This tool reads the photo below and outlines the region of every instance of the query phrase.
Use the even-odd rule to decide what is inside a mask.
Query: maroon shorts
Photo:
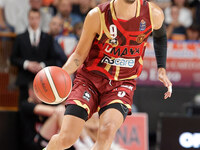
[[[135,80],[115,81],[108,80],[108,79],[104,77],[88,71],[85,69],[80,69],[78,72],[74,81],[74,85],[71,93],[67,99],[65,104],[74,104],[86,109],[89,119],[92,115],[92,114],[104,107],[110,104],[117,103],[121,103],[125,105],[129,110],[129,115],[131,112],[131,108],[133,97],[134,91],[136,88],[136,82]]]

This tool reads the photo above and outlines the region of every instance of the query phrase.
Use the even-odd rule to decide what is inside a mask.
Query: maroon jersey
[[[136,16],[128,20],[121,20],[117,18],[115,13],[114,6],[114,0],[100,5],[98,7],[101,23],[101,30],[100,35],[97,35],[94,40],[89,54],[85,62],[84,63],[83,67],[89,71],[102,75],[112,80],[121,80],[132,79],[137,78],[140,74],[142,70],[143,62],[143,58],[147,42],[147,39],[152,32],[151,15],[149,4],[146,0],[137,0],[137,5]]]

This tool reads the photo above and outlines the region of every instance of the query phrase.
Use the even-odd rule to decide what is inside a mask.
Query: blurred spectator
[[[92,4],[92,0],[79,0],[79,3],[73,5],[72,13],[73,12],[75,14],[79,15],[81,18],[83,22],[88,12],[93,8]]]
[[[199,40],[200,36],[200,26],[197,24],[192,24],[187,30],[187,40]]]
[[[53,0],[42,0],[42,5],[45,6],[49,6],[55,1]]]
[[[79,41],[82,31],[83,26],[83,22],[78,22],[80,23],[76,23],[74,26],[73,33],[75,37],[77,40],[78,41]]]
[[[51,19],[52,10],[49,9],[51,8],[45,7],[43,9],[42,4],[42,0],[29,0],[30,5],[28,9],[22,9],[24,10],[23,12],[23,16],[21,16],[18,20],[17,24],[15,26],[15,32],[19,34],[24,32],[26,29],[28,25],[28,13],[30,9],[38,9],[40,12],[41,17],[39,18],[41,18],[40,25],[41,29],[45,32],[48,32],[49,28],[49,23]]]
[[[35,95],[32,87],[32,83],[29,86],[29,95],[28,100],[24,100],[20,108],[20,115],[21,131],[20,129],[21,135],[21,141],[22,147],[20,147],[20,150],[41,150],[45,147],[46,147],[48,142],[53,135],[57,133],[60,129],[65,110],[65,106],[64,105],[52,106],[47,105],[42,103]]]
[[[97,134],[99,126],[99,118],[98,113],[95,113],[86,123],[82,132],[79,139],[78,139],[74,145],[74,146],[76,150],[88,150],[92,148],[97,138]],[[126,150],[122,148],[121,149],[120,145],[116,144],[114,141],[111,146],[110,150]]]
[[[194,22],[198,24],[199,26],[200,24],[200,18],[199,20],[200,16],[200,0],[188,0],[189,5],[192,9],[193,7],[193,16]]]
[[[97,4],[100,4],[106,2],[111,0],[97,0]]]
[[[162,10],[163,8],[163,10],[171,5],[171,0],[150,0],[150,1],[156,3]]]
[[[0,0],[0,31],[14,31],[14,28],[15,26],[18,22],[18,18],[23,17],[24,17],[23,10],[28,8],[28,4],[27,0]]]
[[[63,25],[63,20],[58,16],[54,16],[56,17],[53,17],[51,21],[49,26],[50,30],[49,29],[49,34],[53,36],[54,40],[54,49],[57,55],[56,56],[56,65],[60,67],[62,67],[67,60],[67,56],[65,54],[63,49],[58,42],[56,38],[61,32]]]
[[[191,11],[187,8],[185,6],[185,0],[172,0],[172,6],[165,9],[165,23],[168,25],[167,30],[167,34],[169,39],[180,40],[184,40],[185,38],[186,32],[186,28],[188,28],[192,23],[192,15]]]
[[[191,101],[187,103],[185,103],[183,104],[183,108],[184,108],[186,115],[191,116],[200,116],[200,93],[198,93],[193,97],[195,98]]]
[[[77,44],[81,35],[82,31],[83,24],[84,23],[80,22],[75,24],[72,32],[67,36],[59,36],[58,38],[58,42],[62,45],[62,49],[63,48],[65,53],[67,56],[68,58],[71,55]]]
[[[12,64],[17,66],[19,70],[18,72],[18,76],[16,82],[20,89],[19,101],[20,105],[22,101],[23,100],[27,99],[28,95],[28,83],[32,82],[34,78],[36,73],[46,66],[53,65],[55,65],[55,52],[53,48],[53,41],[52,37],[45,33],[41,31],[39,24],[40,24],[40,13],[39,11],[35,9],[31,9],[28,14],[29,25],[28,30],[24,32],[24,33],[17,36],[14,45],[13,50],[11,56],[11,62]]]
[[[58,6],[60,0],[53,0],[53,1],[49,6],[52,11],[52,15],[55,16],[57,14],[57,10]]]
[[[72,2],[69,0],[60,0],[58,4],[58,16],[60,16],[64,21],[63,35],[67,36],[68,35],[73,31],[73,27],[76,23],[81,22],[81,17],[77,15],[72,13]]]

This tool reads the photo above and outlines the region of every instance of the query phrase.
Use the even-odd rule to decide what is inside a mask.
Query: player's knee
[[[100,137],[104,139],[113,138],[113,137],[115,134],[117,130],[117,126],[113,123],[112,122],[109,122],[102,124],[99,128]]]
[[[78,137],[77,138],[74,134],[73,136],[73,133],[70,134],[62,133],[60,135],[59,133],[59,138],[61,142],[62,147],[64,147],[66,149],[72,146],[76,141]]]

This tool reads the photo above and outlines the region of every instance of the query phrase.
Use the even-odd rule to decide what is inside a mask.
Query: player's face
[[[123,0],[127,3],[130,3],[131,4],[135,2],[135,0]]]

